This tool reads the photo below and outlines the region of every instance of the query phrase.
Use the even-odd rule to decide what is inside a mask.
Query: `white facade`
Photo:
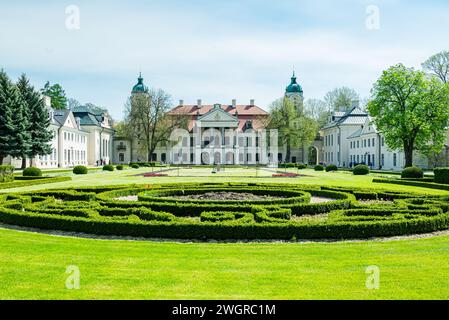
[[[365,164],[369,166],[373,169],[377,169],[399,171],[403,169],[405,164],[405,157],[403,152],[399,150],[391,150],[387,147],[384,137],[377,130],[370,117],[364,111],[357,107],[354,107],[347,112],[334,112],[326,126],[322,129],[324,137],[324,146],[323,148],[325,164],[334,164],[340,167],[353,167],[358,164]],[[414,165],[420,167],[425,168],[429,168],[429,162],[426,157],[416,152],[414,155]]]

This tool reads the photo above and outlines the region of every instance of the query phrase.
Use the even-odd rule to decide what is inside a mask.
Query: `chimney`
[[[81,127],[80,122],[80,118],[78,117],[75,118],[77,124],[77,128],[80,129]]]
[[[198,108],[201,108],[202,106],[202,101],[203,100],[199,99],[198,98],[197,103]]]
[[[183,106],[184,104],[184,100],[179,100],[179,106]]]
[[[252,99],[250,101],[250,106],[254,106],[255,105],[255,101],[256,100]]]
[[[237,100],[235,99],[233,99],[232,102],[232,107],[235,108],[236,108],[237,104]]]
[[[44,103],[46,107],[51,107],[51,98],[48,96],[44,95],[43,97]]]

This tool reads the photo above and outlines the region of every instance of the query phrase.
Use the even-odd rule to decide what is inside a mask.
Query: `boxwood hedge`
[[[194,184],[186,184],[115,186],[91,187],[6,194],[0,196],[0,221],[4,223],[37,228],[91,233],[101,235],[109,235],[190,239],[314,239],[318,238],[337,239],[366,238],[384,236],[392,236],[430,232],[449,228],[448,197],[420,195],[379,190],[347,189],[343,188],[276,184],[236,184],[226,183]],[[237,190],[280,197],[271,202],[211,201],[180,201],[172,194],[191,194],[210,190],[233,191]],[[365,204],[356,200],[387,200],[390,202]]]

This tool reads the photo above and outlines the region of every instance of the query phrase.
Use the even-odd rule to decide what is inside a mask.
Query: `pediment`
[[[219,107],[216,106],[207,113],[197,119],[197,121],[202,122],[207,122],[228,123],[238,123],[238,121],[237,117],[233,116],[227,112],[226,112]]]

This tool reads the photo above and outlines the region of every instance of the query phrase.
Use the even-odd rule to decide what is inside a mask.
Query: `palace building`
[[[186,104],[181,99],[177,106],[168,113],[172,115],[185,117],[187,121],[187,127],[182,140],[182,144],[175,148],[169,143],[163,143],[159,144],[152,155],[151,160],[166,163],[179,163],[196,165],[213,164],[242,165],[251,165],[262,164],[267,165],[274,162],[308,162],[309,148],[291,150],[291,159],[285,159],[285,148],[268,142],[269,134],[266,129],[269,114],[255,103],[253,99],[246,104],[242,104],[233,99],[231,103],[204,104],[200,98],[195,104]],[[131,141],[125,138],[117,137],[114,140],[114,163],[124,163],[146,161],[147,157],[140,149],[138,139]],[[292,74],[291,81],[285,91],[285,97],[292,100],[299,110],[303,110],[303,89],[297,82],[296,73]],[[131,89],[131,95],[147,94],[148,90],[140,74],[137,84]],[[319,148],[311,147],[314,158],[313,163],[318,163]],[[316,143],[320,145],[319,138]]]

